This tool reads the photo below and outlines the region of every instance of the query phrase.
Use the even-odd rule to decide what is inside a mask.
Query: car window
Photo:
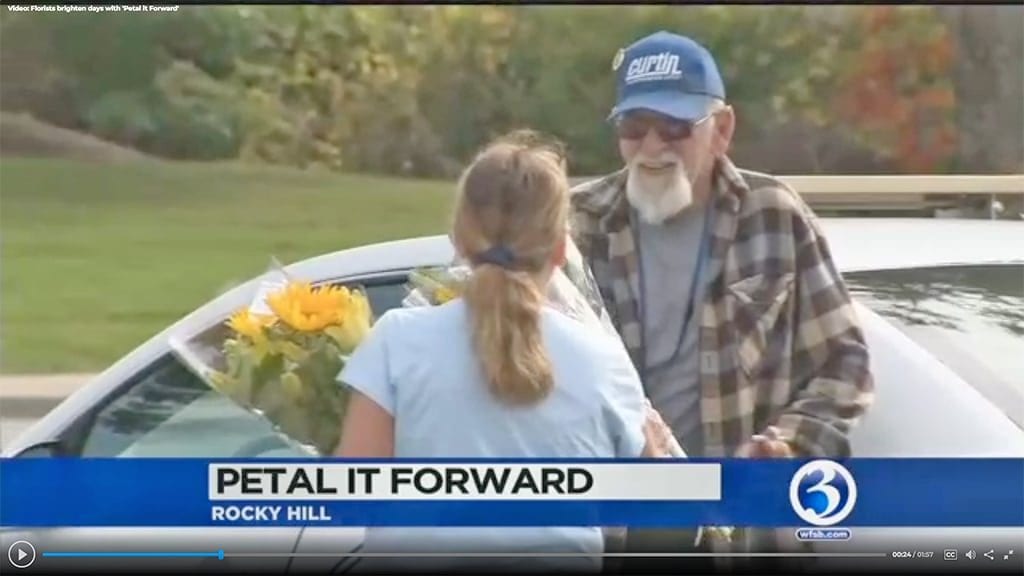
[[[973,266],[952,266],[848,273],[845,277],[852,295],[891,323],[1008,413],[1018,423],[1024,421],[1024,333],[1024,264],[993,264]]]
[[[82,457],[278,457],[309,456],[296,443],[276,432],[269,422],[244,409],[206,384],[171,353],[134,377],[99,410],[80,443]],[[357,284],[365,289],[376,316],[400,304],[405,295],[405,274],[361,281]],[[222,325],[216,325],[200,337],[206,346],[216,349],[228,334]]]
[[[401,274],[351,283],[364,289],[370,302],[371,308],[376,317],[393,308],[401,307],[402,301],[408,294],[406,283],[408,278],[407,274]]]
[[[275,433],[267,422],[243,409],[209,387],[171,355],[166,355],[98,413],[82,445],[81,455],[87,457],[211,457],[298,456],[304,455],[297,447]]]

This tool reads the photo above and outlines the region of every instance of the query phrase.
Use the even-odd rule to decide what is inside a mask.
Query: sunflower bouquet
[[[347,399],[343,388],[335,381],[346,359],[369,331],[373,318],[367,297],[362,291],[336,286],[316,287],[307,282],[289,278],[280,270],[275,270],[262,279],[259,291],[250,306],[236,311],[225,323],[227,333],[213,359],[216,369],[200,359],[195,350],[196,343],[171,345],[182,358],[214,388],[241,406],[271,421],[279,431],[315,454],[330,455],[338,442]]]

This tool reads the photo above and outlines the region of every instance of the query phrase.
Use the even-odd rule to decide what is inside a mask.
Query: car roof
[[[822,218],[820,222],[838,268],[844,273],[856,271],[975,264],[1024,262],[1024,221],[996,220],[886,218]]]
[[[1007,221],[894,218],[819,218],[820,223],[837,266],[841,272],[970,264],[1024,262],[1024,221]],[[318,281],[376,273],[386,270],[400,271],[422,266],[431,266],[450,261],[455,256],[448,236],[437,235],[382,243],[334,252],[295,263],[285,268],[289,274]]]

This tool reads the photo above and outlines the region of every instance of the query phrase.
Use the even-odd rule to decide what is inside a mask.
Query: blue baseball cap
[[[641,39],[617,53],[612,66],[617,75],[617,102],[608,119],[613,119],[630,110],[646,109],[678,119],[691,121],[703,118],[714,100],[725,100],[725,90],[721,76],[710,52],[692,39],[679,35],[661,31]]]

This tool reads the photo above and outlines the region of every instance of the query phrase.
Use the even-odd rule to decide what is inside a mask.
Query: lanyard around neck
[[[646,374],[663,369],[676,361],[681,354],[685,337],[696,308],[697,292],[706,262],[709,258],[711,224],[714,197],[708,199],[703,222],[696,264],[691,280],[687,303],[677,342],[672,356],[666,360],[653,366],[647,367],[647,359],[648,353],[646,339],[647,311],[646,300],[647,296],[645,276],[640,242],[635,221],[632,226],[637,261],[639,292],[637,299],[639,306],[639,316],[641,347],[641,365],[639,369],[643,380],[646,385]],[[629,212],[633,219],[633,210]]]

